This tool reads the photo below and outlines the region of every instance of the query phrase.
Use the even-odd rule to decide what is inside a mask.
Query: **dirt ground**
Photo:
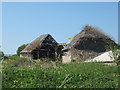
[[[108,65],[112,66],[110,65],[116,66],[118,64],[114,63],[104,63],[104,64]]]

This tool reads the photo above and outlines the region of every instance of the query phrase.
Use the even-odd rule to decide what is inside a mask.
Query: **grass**
[[[7,59],[3,61],[2,78],[2,84],[3,88],[117,88],[118,81],[117,80],[117,66],[109,66],[102,63],[85,63],[75,62],[68,64],[62,64],[58,62],[46,61],[36,60],[34,61],[22,58],[17,57],[17,59]]]

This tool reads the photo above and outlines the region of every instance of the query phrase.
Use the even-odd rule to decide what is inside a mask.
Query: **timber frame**
[[[42,35],[36,39],[27,46],[26,47],[26,48],[21,51],[20,56],[23,57],[32,59],[36,59],[47,58],[54,60],[57,60],[57,56],[59,55],[58,51],[58,47],[59,45],[58,44],[53,37],[49,34],[44,34],[46,35]]]

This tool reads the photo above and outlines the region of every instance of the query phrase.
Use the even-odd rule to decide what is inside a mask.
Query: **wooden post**
[[[39,59],[39,48],[37,51],[37,59]]]
[[[25,53],[27,54],[27,58],[29,58],[29,52]]]
[[[49,58],[49,51],[50,51],[48,46],[47,52],[48,60]]]
[[[30,57],[31,61],[33,59],[32,52],[30,52],[30,55],[31,59]]]
[[[55,60],[57,60],[57,46],[55,46]]]

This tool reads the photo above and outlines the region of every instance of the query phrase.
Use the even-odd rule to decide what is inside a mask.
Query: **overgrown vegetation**
[[[24,58],[14,57],[8,57],[8,59],[4,60],[3,63],[3,73],[2,71],[3,77],[2,84],[3,88],[117,88],[118,81],[117,80],[117,67],[115,66],[109,66],[102,63],[84,63],[76,62],[68,64],[61,64],[60,62],[56,62],[40,60],[29,60]]]
[[[118,84],[118,88],[120,88],[120,45],[119,44],[115,45],[112,45],[107,48],[110,48],[111,52],[112,50],[113,57],[110,57],[114,59],[114,61],[116,64],[118,68],[118,79],[119,83]]]
[[[0,52],[0,60],[2,60],[4,56],[4,54],[1,50]]]
[[[118,67],[120,63],[120,45],[118,44],[115,45],[111,45],[107,47],[108,49],[112,51],[112,55],[111,59],[114,59],[114,61],[117,65]]]
[[[19,46],[17,51],[17,55],[20,56],[20,52],[29,44],[24,44],[20,46]]]

